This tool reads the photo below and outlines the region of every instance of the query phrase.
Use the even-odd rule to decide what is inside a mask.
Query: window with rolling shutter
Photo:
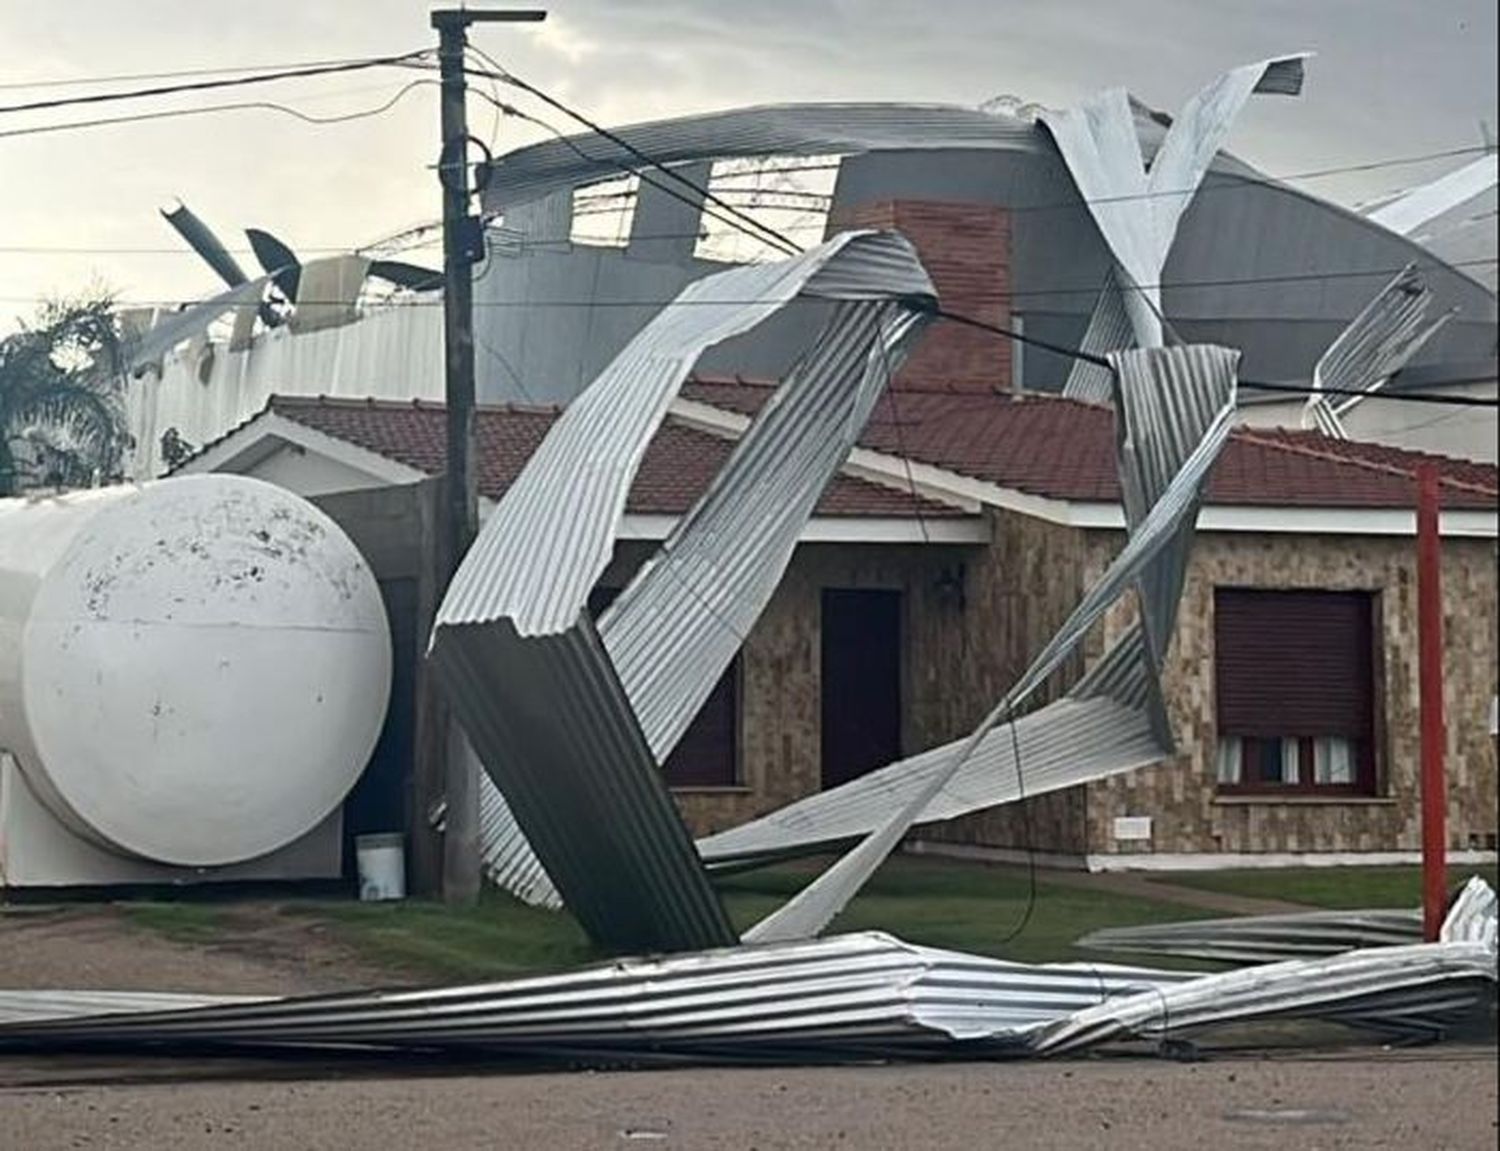
[[[739,772],[740,655],[736,655],[663,765],[663,773],[669,787],[688,789],[738,786],[741,782]],[[621,589],[599,586],[591,592],[588,603],[590,615],[597,619],[619,594]]]
[[[1374,755],[1375,701],[1374,597],[1371,593],[1219,588],[1215,594],[1215,674],[1218,728],[1218,781],[1221,791],[1250,791],[1373,794],[1376,787]]]

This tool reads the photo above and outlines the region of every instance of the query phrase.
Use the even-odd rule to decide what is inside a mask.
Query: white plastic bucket
[[[361,901],[399,900],[405,898],[404,836],[400,833],[378,833],[356,836],[355,851]]]

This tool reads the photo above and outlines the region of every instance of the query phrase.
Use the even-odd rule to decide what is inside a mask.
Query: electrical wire
[[[1336,270],[1255,277],[1232,277],[1198,280],[1166,280],[1150,286],[1164,290],[1182,291],[1200,288],[1232,287],[1390,277],[1406,269],[1402,267],[1361,270]],[[532,301],[497,301],[475,305],[493,307],[591,307],[692,306],[693,302],[668,299],[559,299]],[[151,248],[15,245],[0,247],[0,253],[105,255],[118,254],[151,254],[174,255],[188,250],[168,247]],[[997,297],[1013,301],[1062,295],[1097,296],[1100,286],[1096,283],[1086,287],[1024,290],[996,293]],[[1500,264],[1496,257],[1444,263],[1417,264],[1418,270],[1439,270]],[[383,240],[365,244],[354,251],[371,249],[410,234],[435,230],[438,224],[408,230]],[[2,297],[10,303],[43,302],[45,297]],[[145,304],[180,304],[181,300],[149,300]],[[350,251],[348,247],[307,249],[334,252]],[[236,252],[248,252],[248,249],[231,249]]]
[[[787,254],[799,254],[803,249],[801,245],[726,203],[709,188],[701,187],[661,163],[624,139],[536,86],[514,75],[481,49],[474,51],[490,65],[492,70],[466,69],[466,74],[488,76],[525,92],[572,119],[624,150],[641,163],[660,172],[666,177],[685,188],[695,197],[694,202],[711,203],[724,210],[754,232],[761,233],[756,238],[763,243],[769,242],[784,249]],[[562,143],[572,146],[567,136],[548,126]],[[599,163],[597,159],[579,151],[580,157],[591,163]]]
[[[893,373],[885,340],[885,327],[883,315],[878,322],[877,345],[880,352],[884,385],[883,396],[891,410],[892,424],[895,430],[898,451],[903,461],[913,512],[917,520],[923,543],[931,543],[925,518],[922,513],[922,498],[917,491],[911,459],[905,448],[903,428],[904,424],[897,409]]]
[[[492,122],[488,149],[492,154],[498,142],[501,122],[504,115],[498,89],[498,84],[494,79],[490,79],[490,101],[492,105]],[[478,55],[478,50],[471,45],[466,43],[464,47],[465,55]]]
[[[722,200],[668,169],[662,168],[667,174],[696,192],[702,199],[684,193],[654,177],[648,172],[639,167],[623,164],[624,168],[642,183],[658,189],[666,195],[763,243],[767,242],[764,238],[747,231],[742,224],[720,212],[717,207]],[[544,129],[587,162],[594,163],[599,161],[558,128],[544,120],[504,102],[496,102],[496,106],[505,114],[534,124]],[[799,254],[804,250],[790,241],[785,242],[791,246],[782,253],[788,255]],[[485,100],[494,100],[486,93],[475,89],[473,93]],[[731,207],[729,211],[745,216]],[[570,239],[571,237],[561,237],[558,242]],[[487,71],[480,75],[491,75]]]
[[[907,304],[933,314],[940,319],[981,330],[1013,341],[1038,347],[1058,355],[1110,369],[1109,361],[1105,358],[1040,339],[1004,326],[993,324],[937,307]],[[1380,391],[1377,397],[1389,401],[1482,408],[1500,408],[1500,399],[1442,394],[1414,394]],[[1314,388],[1309,384],[1270,382],[1241,378],[1239,383],[1241,387],[1300,395],[1346,396],[1368,398],[1371,393],[1360,389]],[[496,301],[476,302],[475,307],[503,307],[592,306],[586,300],[575,305],[556,302]],[[442,307],[444,301],[416,297],[388,303],[387,307]],[[177,307],[181,301],[122,301],[116,301],[116,307]],[[224,304],[223,311],[227,313],[242,308],[259,308],[258,302]],[[13,302],[39,302],[39,298],[17,297],[1,298]],[[621,302],[621,306],[639,307],[648,306],[648,301]],[[305,304],[344,304],[341,300],[322,301],[304,300]],[[682,306],[687,302],[673,300],[662,302],[661,307]],[[715,301],[715,303],[757,303],[761,301]]]
[[[1455,147],[1428,152],[1326,167],[1279,175],[1212,170],[1209,174],[1226,182],[1222,184],[1201,184],[1191,188],[1161,189],[1099,197],[1081,197],[1030,204],[1009,204],[1006,209],[1013,214],[1060,210],[1084,205],[1100,205],[1188,195],[1202,195],[1253,187],[1276,189],[1282,185],[1397,167],[1404,167],[1493,151],[1489,146],[1480,144]],[[539,89],[508,72],[492,58],[476,49],[492,65],[493,71],[473,70],[473,74],[488,76],[526,91],[561,111],[628,153],[670,174],[674,173],[616,133],[606,130]],[[603,165],[624,165],[614,157],[592,157],[581,153],[586,162]],[[559,142],[567,143],[569,138],[560,138]],[[788,171],[808,170],[792,168]]]
[[[396,55],[364,58],[307,66],[295,66],[262,74],[136,89],[123,92],[93,93],[87,95],[0,106],[0,114],[26,112],[202,91],[365,70],[377,67],[406,65],[430,56],[433,50],[425,48]]]
[[[1138,287],[1177,292],[1197,289],[1320,282],[1359,279],[1389,278],[1406,269],[1402,268],[1347,269],[1262,276],[1232,277],[1191,280],[1166,280]],[[63,255],[191,255],[190,250],[174,247],[102,247],[31,245],[0,245],[0,254]],[[1098,296],[1099,284],[1085,286],[997,291],[994,296],[1011,302],[1065,296]],[[527,306],[664,306],[672,301],[610,300],[580,300],[539,301]],[[1416,264],[1418,270],[1439,271],[1500,265],[1500,258],[1486,257],[1449,262],[1434,261]],[[362,251],[393,242],[411,233],[436,230],[440,224],[430,224],[356,247],[334,246],[305,249],[309,251],[331,252]],[[636,239],[666,239],[698,237],[702,232],[643,233]],[[565,243],[569,236],[553,237],[525,236],[523,242],[533,244]],[[41,301],[41,297],[8,297],[11,302]],[[236,254],[251,254],[248,248],[228,249]]]
[[[1038,886],[1037,865],[1031,814],[1025,790],[1023,763],[1014,708],[1007,711],[1007,721],[1010,731],[1013,757],[1016,767],[1018,797],[1017,801],[1021,815],[1027,864],[1028,888],[1026,901],[1019,920],[1006,935],[995,941],[997,945],[1006,945],[1019,938],[1031,921],[1038,899]]]
[[[205,67],[156,72],[146,72],[60,79],[20,81],[0,82],[0,90],[20,90],[56,88],[206,76],[231,76],[283,70],[289,67],[315,67],[349,62],[348,59],[328,59],[301,62],[294,65],[282,63],[277,64]]]
[[[382,114],[392,108],[407,94],[418,87],[439,86],[439,81],[423,79],[408,82],[389,98],[376,106],[355,112],[321,116],[305,112],[287,105],[269,101],[238,102],[183,109],[162,110],[115,117],[109,117],[14,129],[0,130],[0,138],[16,137],[151,121],[233,111],[259,110],[280,112],[312,125],[338,124]]]

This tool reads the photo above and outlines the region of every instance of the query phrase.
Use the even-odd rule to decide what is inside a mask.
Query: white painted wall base
[[[1081,855],[1041,851],[1030,853],[1020,849],[1000,848],[916,839],[903,844],[903,853],[991,863],[1022,864],[1034,862],[1039,866],[1060,870],[1082,871],[1086,868],[1087,860]]]
[[[179,868],[116,855],[84,840],[62,825],[37,799],[25,777],[10,757],[0,752],[0,889],[147,884],[190,884],[254,880],[338,879],[342,870],[342,811],[341,806],[309,833],[286,846],[260,858],[220,868]]]
[[[1148,871],[1171,872],[1321,867],[1418,865],[1421,861],[1420,851],[1400,851],[1355,853],[1097,853],[1084,856],[950,843],[915,839],[904,846],[905,853],[997,863],[1024,864],[1030,861],[1047,868],[1096,872]],[[1449,850],[1447,860],[1450,865],[1472,865],[1496,863],[1496,850]]]
[[[1090,872],[1130,871],[1200,871],[1287,868],[1414,865],[1421,863],[1421,853],[1417,851],[1388,851],[1382,852],[1236,853],[1158,853],[1090,854],[1085,861]],[[1448,864],[1474,865],[1496,863],[1498,852],[1491,850],[1450,850],[1447,854]]]

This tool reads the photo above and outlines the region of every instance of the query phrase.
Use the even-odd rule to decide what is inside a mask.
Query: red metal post
[[[1424,939],[1436,941],[1444,914],[1446,898],[1446,793],[1444,765],[1446,740],[1443,707],[1443,661],[1439,515],[1439,473],[1435,464],[1423,463],[1418,469],[1417,556],[1417,583],[1419,636],[1420,732]]]

